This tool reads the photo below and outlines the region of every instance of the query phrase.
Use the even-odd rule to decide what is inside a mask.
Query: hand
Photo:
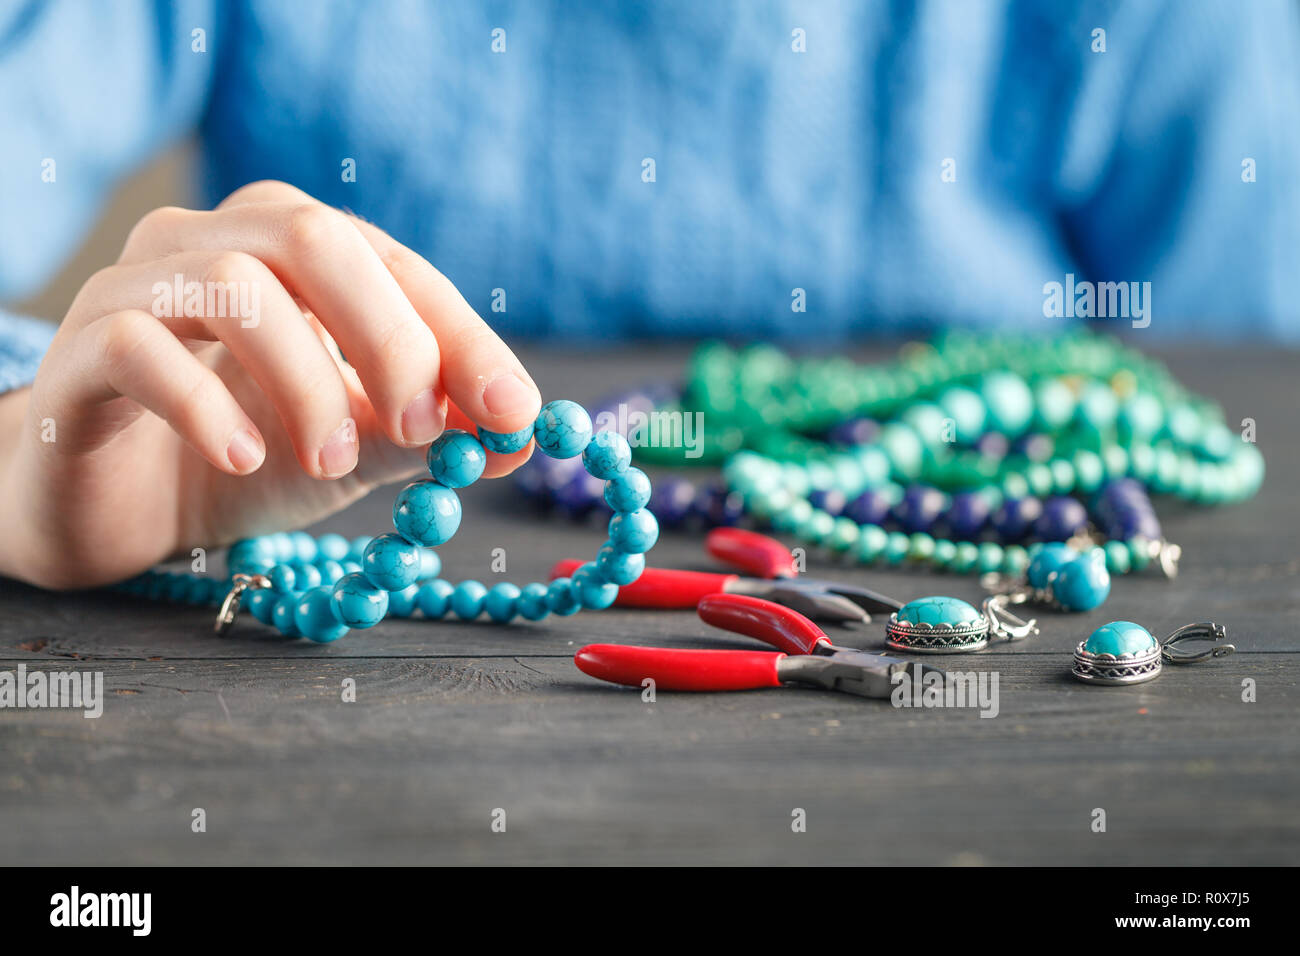
[[[116,264],[90,277],[73,301],[30,390],[1,398],[0,420],[24,417],[1,441],[0,573],[49,588],[86,587],[123,579],[195,546],[218,546],[243,536],[304,526],[342,508],[377,486],[419,473],[424,449],[446,426],[507,432],[524,428],[540,411],[539,391],[516,357],[436,268],[374,226],[336,211],[284,183],[262,182],[242,187],[210,213],[162,207],[135,225]],[[172,299],[178,276],[205,292],[199,316]],[[529,457],[531,446],[511,456],[490,454],[486,476],[505,475]]]

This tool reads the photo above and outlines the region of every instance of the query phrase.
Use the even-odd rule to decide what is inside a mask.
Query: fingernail
[[[326,478],[337,478],[351,471],[357,463],[358,435],[355,421],[348,417],[329,438],[319,453],[319,465],[322,476]]]
[[[489,413],[495,416],[502,417],[529,411],[538,404],[537,392],[513,373],[506,373],[492,380],[485,389],[483,395],[483,402]]]
[[[416,445],[429,443],[441,433],[445,424],[445,418],[439,403],[432,389],[426,389],[417,395],[406,407],[402,414],[401,427],[404,440],[409,444]]]
[[[235,433],[227,446],[227,456],[232,467],[240,474],[246,474],[253,471],[260,466],[265,457],[265,448],[259,437],[250,428],[243,428]]]

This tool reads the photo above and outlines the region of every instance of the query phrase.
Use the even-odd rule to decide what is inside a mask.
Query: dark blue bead
[[[910,533],[928,532],[934,525],[946,505],[945,495],[939,489],[924,485],[910,485],[893,510],[893,514],[903,529]]]
[[[1012,445],[1012,450],[1034,462],[1047,462],[1052,458],[1054,451],[1054,442],[1050,436],[1040,433],[1031,433],[1020,438]]]
[[[575,520],[581,520],[599,504],[603,504],[604,481],[590,475],[584,470],[580,470],[555,492],[555,504],[560,511]]]
[[[830,443],[847,446],[855,446],[873,442],[879,434],[880,428],[879,424],[873,419],[860,417],[848,419],[839,423],[831,429],[827,435],[827,439]]]
[[[698,491],[694,505],[694,510],[707,526],[733,526],[738,524],[743,515],[743,497],[734,493],[728,493],[725,487],[718,484],[712,484]]]
[[[976,492],[961,492],[954,495],[948,511],[945,517],[950,531],[954,537],[960,540],[973,540],[979,537],[989,519],[991,510],[986,496]]]
[[[975,448],[982,457],[993,460],[1000,460],[1007,455],[1010,445],[1009,439],[1000,432],[985,432],[975,443]]]
[[[1043,541],[1056,542],[1065,541],[1087,526],[1087,510],[1081,502],[1067,496],[1055,496],[1046,500],[1041,513],[1035,523],[1035,535]]]
[[[663,527],[679,527],[689,517],[696,494],[696,489],[689,480],[677,477],[669,476],[658,481],[653,485],[649,507]]]
[[[844,515],[859,524],[883,525],[888,518],[892,505],[891,497],[883,488],[867,489],[845,506]]]
[[[1140,536],[1153,540],[1160,540],[1163,536],[1161,525],[1153,512],[1147,511],[1131,511],[1117,516],[1114,522],[1107,526],[1107,535],[1112,538],[1127,539]]]
[[[809,494],[809,501],[814,507],[825,511],[834,516],[841,516],[848,502],[847,497],[839,489],[814,490]]]
[[[1003,541],[1012,542],[1022,539],[1026,536],[1043,511],[1042,503],[1037,497],[1027,496],[1019,499],[1007,499],[993,516],[993,527]]]

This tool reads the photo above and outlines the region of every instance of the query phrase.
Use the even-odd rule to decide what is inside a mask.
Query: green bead
[[[1073,391],[1061,380],[1053,378],[1040,380],[1034,388],[1034,399],[1037,427],[1048,432],[1054,432],[1062,429],[1069,424],[1075,413],[1076,402]]]
[[[902,423],[897,422],[884,425],[878,437],[878,444],[890,460],[892,473],[909,482],[919,476],[922,467],[924,450],[921,440],[913,429]]]
[[[859,527],[859,536],[854,551],[855,556],[860,562],[869,564],[878,559],[882,554],[887,546],[888,536],[884,529],[872,524],[866,524]]]
[[[942,445],[945,441],[947,414],[939,405],[925,402],[910,406],[903,414],[900,420],[910,427],[923,444],[930,447]]]
[[[988,416],[987,427],[1013,438],[1020,435],[1030,423],[1033,412],[1033,396],[1028,386],[1021,377],[1010,372],[992,372],[981,381],[980,394],[987,407]]]
[[[984,542],[978,546],[978,553],[977,566],[980,573],[997,572],[1001,566],[1003,558],[1003,547],[993,542]]]
[[[1074,468],[1070,462],[1063,459],[1055,459],[1048,465],[1052,478],[1052,490],[1059,495],[1068,494],[1074,490],[1076,477]]]
[[[1036,497],[1045,497],[1051,494],[1053,486],[1053,477],[1051,469],[1046,464],[1034,462],[1026,467],[1024,474],[1030,490]]]
[[[1126,400],[1120,410],[1118,418],[1120,433],[1132,442],[1148,441],[1159,432],[1163,426],[1164,418],[1163,408],[1158,398],[1146,392],[1138,392]]]
[[[934,555],[935,543],[933,537],[925,533],[913,533],[910,537],[910,544],[908,554],[909,559],[917,561],[927,561]]]
[[[831,532],[826,543],[831,550],[838,552],[848,551],[856,542],[860,534],[859,525],[847,517],[838,517],[833,520]]]
[[[888,532],[887,540],[883,555],[886,562],[891,565],[899,565],[906,559],[911,547],[911,540],[909,536],[900,532]]]
[[[1149,564],[1151,559],[1150,552],[1150,542],[1146,537],[1137,536],[1130,539],[1126,543],[1130,556],[1130,565],[1133,571],[1139,572],[1145,569]]]
[[[932,562],[936,569],[945,570],[949,568],[955,559],[957,551],[957,546],[955,542],[945,539],[939,539],[935,543]]]
[[[800,536],[815,544],[821,544],[827,542],[834,528],[834,518],[828,513],[820,509],[814,509],[809,517],[799,528]]]
[[[978,546],[972,542],[957,542],[955,555],[951,565],[953,570],[959,573],[967,573],[974,569],[980,554]]]
[[[973,443],[983,433],[987,417],[987,409],[981,397],[974,391],[968,388],[958,386],[948,388],[939,396],[938,403],[944,414],[954,422],[956,440],[963,443]]]
[[[1080,398],[1076,414],[1076,419],[1080,426],[1098,433],[1105,433],[1114,427],[1119,409],[1118,401],[1113,390],[1107,385],[1095,382],[1086,388]]]
[[[1072,456],[1072,462],[1076,486],[1081,491],[1085,493],[1091,493],[1097,490],[1103,482],[1105,475],[1104,463],[1099,455],[1087,449],[1080,449]]]
[[[1018,577],[1024,573],[1030,560],[1027,550],[1023,546],[1013,544],[1005,547],[1000,570],[1002,574]]]
[[[1113,575],[1121,575],[1129,573],[1131,566],[1130,552],[1125,542],[1111,540],[1107,542],[1104,547],[1106,558],[1107,569]]]

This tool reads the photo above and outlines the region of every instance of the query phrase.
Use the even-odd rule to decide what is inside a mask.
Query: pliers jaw
[[[891,613],[902,606],[896,601],[863,589],[828,581],[783,579],[769,580],[746,578],[738,578],[727,587],[728,593],[744,594],[778,603],[798,612],[811,619],[844,623],[871,623],[871,612]]]
[[[811,684],[830,690],[871,698],[884,699],[890,697],[895,686],[904,681],[909,681],[928,672],[944,673],[938,669],[925,663],[858,651],[838,650],[829,656],[814,655],[788,656],[779,661],[777,671],[780,681]]]

